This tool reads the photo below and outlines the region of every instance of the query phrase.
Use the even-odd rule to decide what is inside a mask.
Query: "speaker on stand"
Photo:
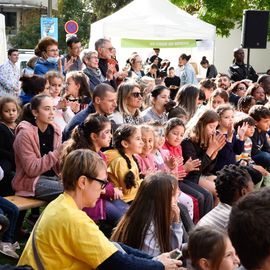
[[[249,74],[250,53],[250,49],[253,48],[259,49],[260,48],[265,49],[267,44],[268,25],[269,17],[269,11],[253,10],[244,10],[243,15],[242,25],[242,29],[241,44],[243,48],[247,48],[247,78]]]

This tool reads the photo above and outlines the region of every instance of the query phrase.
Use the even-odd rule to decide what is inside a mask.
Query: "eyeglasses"
[[[236,89],[241,90],[246,90],[246,87],[239,87]]]
[[[59,52],[59,49],[49,49],[51,50],[46,50],[49,52]]]
[[[100,183],[101,185],[101,189],[104,189],[107,185],[109,182],[108,180],[103,180],[90,176],[86,176],[87,178],[92,179]]]
[[[115,48],[112,47],[108,47],[110,48],[103,47],[103,48],[108,50],[111,51]]]
[[[143,94],[140,92],[134,92],[130,94],[135,98],[143,97]]]

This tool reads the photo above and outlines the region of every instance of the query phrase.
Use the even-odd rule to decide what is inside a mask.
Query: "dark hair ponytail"
[[[208,64],[209,64],[209,62],[206,57],[207,56],[203,56],[201,62],[200,63],[201,65]]]
[[[30,103],[25,104],[23,107],[22,115],[20,121],[25,121],[29,122],[33,125],[37,125],[35,123],[35,118],[32,112],[32,110],[38,110],[38,109],[40,105],[43,100],[44,99],[48,97],[50,98],[51,97],[45,94],[38,94],[31,99]]]
[[[183,53],[183,54],[180,55],[180,58],[185,59],[188,63],[189,59],[190,61],[191,55],[187,55]]]
[[[61,164],[59,165],[63,164],[66,157],[69,153],[77,149],[89,149],[93,151],[95,151],[94,146],[92,142],[90,137],[91,133],[93,133],[97,134],[104,129],[105,123],[110,123],[110,120],[106,117],[105,116],[98,113],[95,113],[91,114],[86,118],[84,122],[75,127],[75,128],[72,132],[71,137],[66,143],[62,152],[60,160],[61,160]]]
[[[127,189],[131,189],[132,187],[136,187],[135,175],[134,174],[130,169],[131,169],[131,162],[130,158],[126,155],[123,147],[121,143],[124,140],[128,140],[130,136],[132,136],[136,130],[138,128],[137,127],[130,124],[124,124],[118,128],[115,132],[114,137],[114,145],[115,147],[123,158],[124,158],[127,163],[128,168],[129,170],[126,174],[124,178],[124,182]],[[139,172],[140,172],[140,168],[136,159],[135,156],[132,156],[138,167]]]

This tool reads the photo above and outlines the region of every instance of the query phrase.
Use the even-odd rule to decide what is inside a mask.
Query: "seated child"
[[[270,110],[266,108],[262,105],[255,105],[250,109],[249,114],[255,121],[255,130],[253,136],[251,137],[252,143],[252,147],[251,156],[254,161],[257,165],[260,165],[270,171],[270,146],[267,140],[267,131],[269,130],[270,122]]]
[[[261,166],[256,164],[253,160],[251,156],[252,146],[252,142],[251,137],[253,136],[255,129],[255,121],[252,117],[248,116],[246,116],[235,121],[234,126],[235,130],[236,130],[245,123],[247,124],[247,128],[244,137],[244,148],[242,153],[238,155],[236,155],[236,162],[243,166],[248,166],[250,169],[247,171],[250,173],[250,174],[254,183],[255,184],[261,181],[261,176],[263,176],[262,186],[263,185],[268,185],[270,173],[265,169]],[[252,173],[251,168],[255,172]]]

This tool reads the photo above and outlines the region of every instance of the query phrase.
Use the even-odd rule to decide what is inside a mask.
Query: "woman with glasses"
[[[50,37],[45,37],[40,40],[35,49],[35,55],[39,57],[34,69],[34,74],[44,76],[47,72],[51,70],[55,70],[61,72],[62,74],[62,68],[61,61],[59,57],[59,55],[58,42],[52,38]]]
[[[90,150],[80,149],[71,152],[67,157],[64,163],[62,171],[62,179],[64,187],[64,193],[48,205],[34,228],[22,254],[18,264],[22,265],[26,264],[31,266],[35,269],[99,269],[101,270],[114,269],[122,270],[127,269],[131,270],[140,269],[163,269],[167,270],[172,269],[178,269],[180,262],[169,258],[169,254],[163,254],[152,260],[152,257],[122,244],[116,245],[109,241],[99,229],[97,225],[81,209],[85,207],[94,207],[103,189],[107,183],[107,179],[106,166],[102,158]]]
[[[110,84],[114,87],[115,85],[113,80],[113,76],[111,76],[107,71],[106,76],[107,77],[104,76],[99,68],[99,61],[98,54],[96,51],[84,50],[82,54],[82,60],[86,67],[83,71],[88,77],[89,78],[90,86],[90,90],[92,93],[94,89],[98,84],[102,83],[106,83]]]
[[[104,160],[107,163],[106,157],[101,150],[103,148],[108,148],[110,145],[112,137],[111,131],[112,129],[110,120],[105,116],[98,113],[94,113],[89,115],[84,122],[77,126],[73,131],[70,138],[64,145],[61,155],[61,164],[63,162],[69,153],[77,149],[89,149],[99,154]],[[103,220],[107,220],[111,225],[115,226],[119,220],[128,208],[128,204],[122,201],[123,195],[122,190],[111,183],[109,183],[101,196],[96,203],[95,208],[86,208],[82,209],[88,214],[88,216],[96,222]]]
[[[126,81],[119,86],[117,92],[117,111],[112,114],[109,118],[114,121],[117,125],[120,125],[126,123],[133,124],[137,125],[143,123],[143,119],[140,114],[140,109],[142,105],[143,101],[143,95],[141,91],[140,87],[138,84],[131,81]]]
[[[248,88],[248,86],[247,82],[243,81],[238,81],[234,83],[233,83],[230,89],[229,90],[229,102],[233,104],[236,108],[237,107],[238,101],[240,98],[246,95],[246,92]]]

